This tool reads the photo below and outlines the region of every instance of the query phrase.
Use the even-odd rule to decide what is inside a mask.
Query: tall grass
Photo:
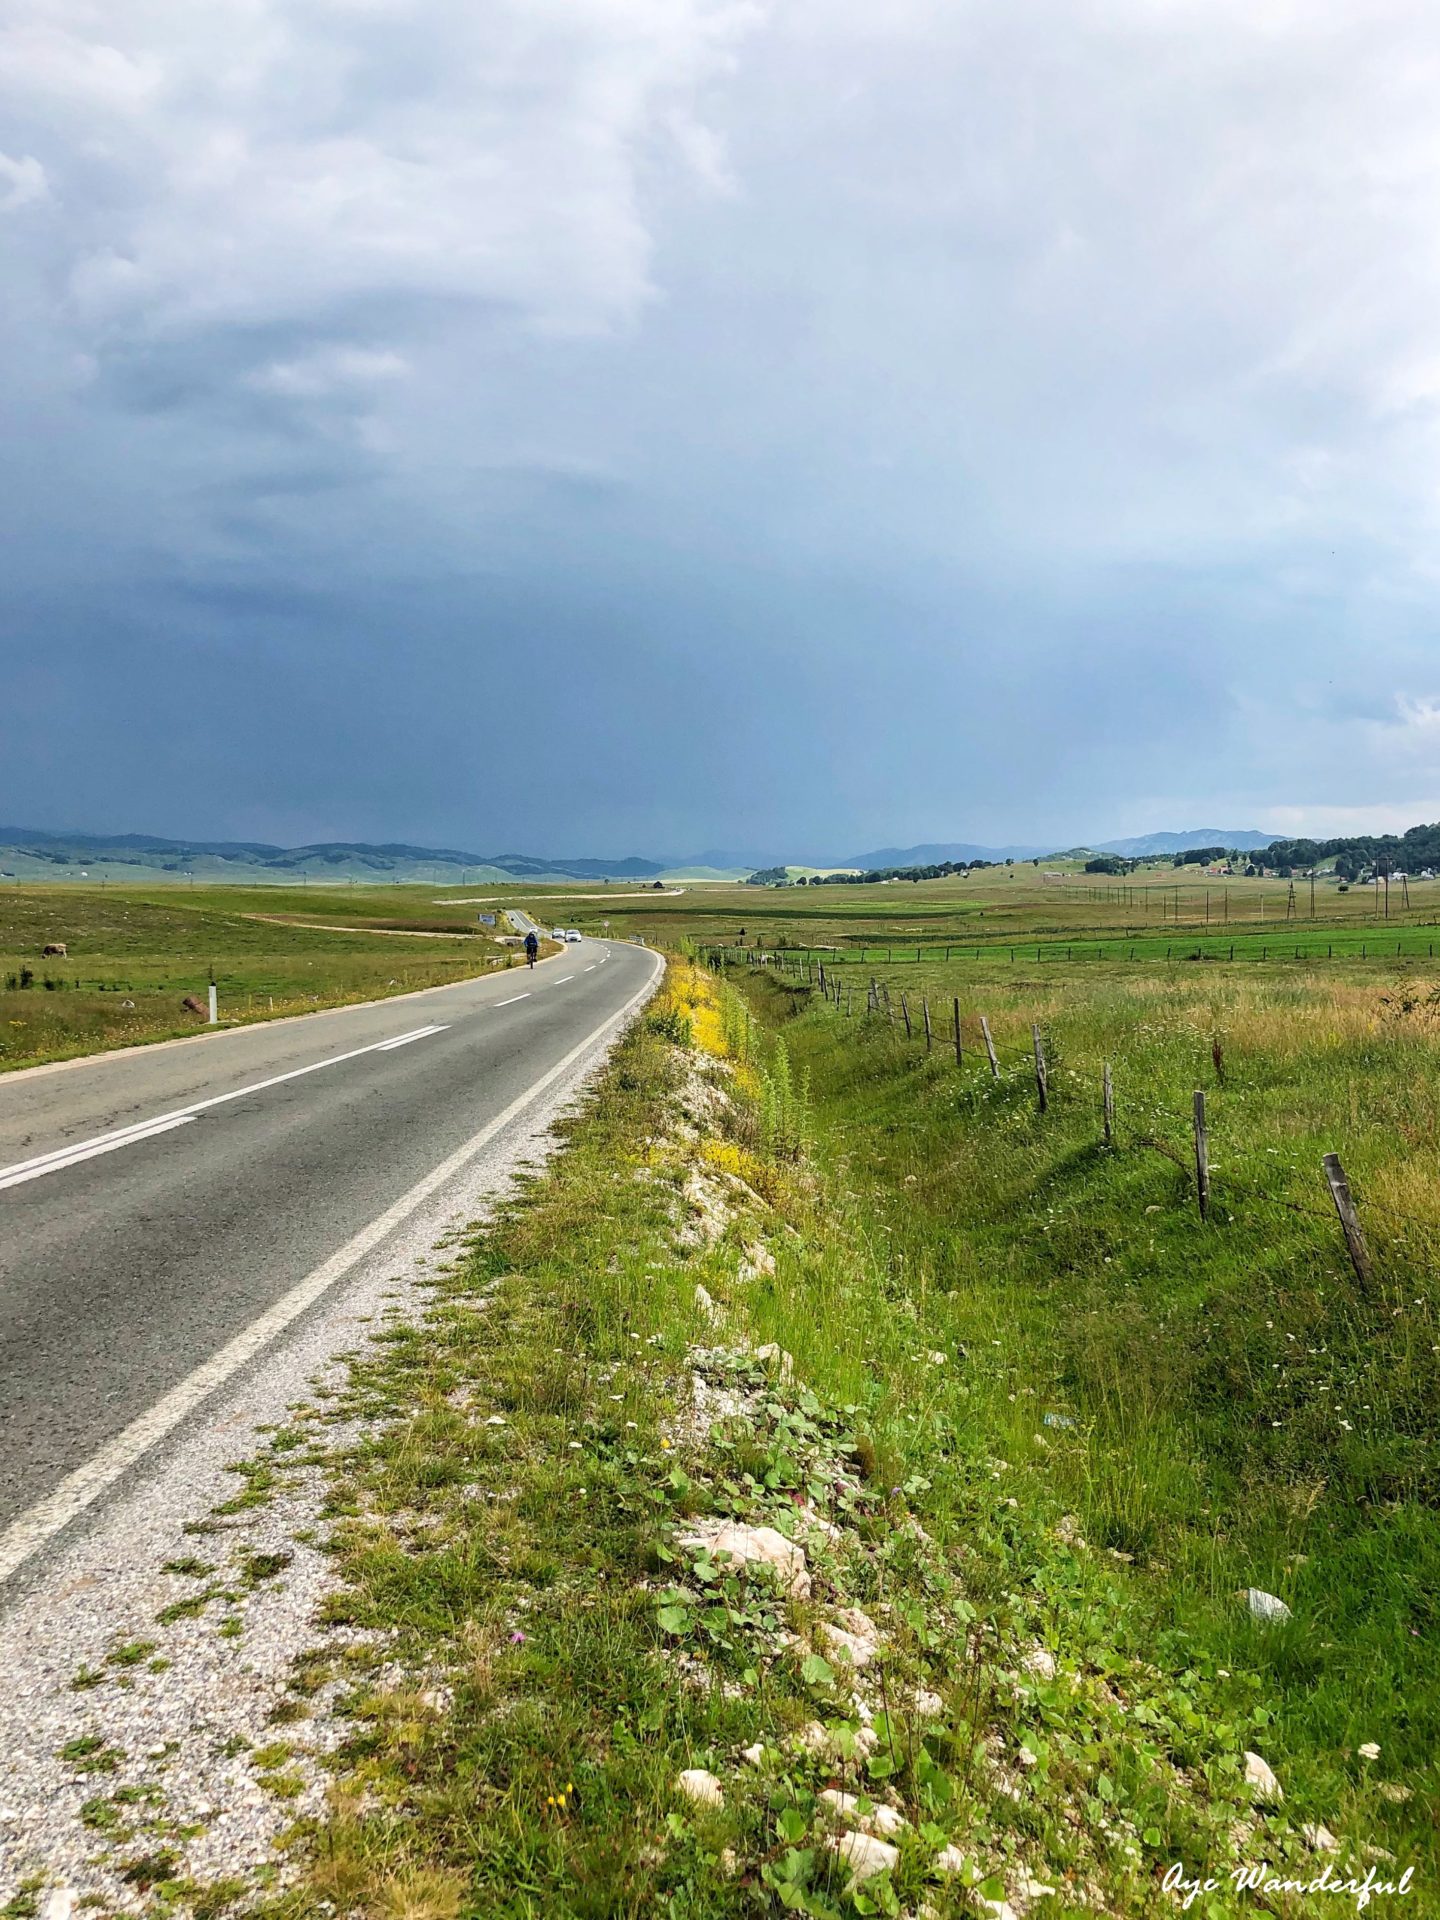
[[[772,1316],[808,1375],[841,1395],[880,1397],[875,1428],[900,1481],[965,1436],[1029,1479],[1029,1498],[1072,1513],[1090,1545],[1129,1566],[1158,1633],[1178,1633],[1217,1670],[1256,1675],[1276,1724],[1267,1748],[1323,1807],[1363,1793],[1358,1748],[1372,1740],[1417,1799],[1363,1816],[1409,1827],[1440,1776],[1440,1522],[1440,1326],[1432,1274],[1440,1227],[1440,1042],[1425,995],[1307,980],[1095,979],[1088,990],[995,978],[966,1004],[967,1019],[986,1009],[1003,1058],[998,1083],[977,1052],[957,1071],[952,1048],[926,1049],[880,1016],[846,1019],[818,996],[756,971],[738,984],[810,1089],[808,1126],[827,1218],[847,1250],[838,1266],[820,1257]],[[1320,1153],[1337,1147],[1354,1175],[1377,1264],[1372,1288],[1356,1283],[1320,1175]],[[1202,1224],[1188,1167],[1190,1091],[1209,1091],[1217,1205]],[[1239,1595],[1253,1586],[1282,1596],[1295,1616],[1282,1630],[1259,1631]],[[1027,1042],[1036,1017],[1050,1039],[1051,1108],[1038,1114]],[[1114,1061],[1121,1108],[1116,1147],[1100,1144],[1100,1068]]]

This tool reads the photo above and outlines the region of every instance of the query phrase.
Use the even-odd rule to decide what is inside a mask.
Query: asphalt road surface
[[[116,1481],[234,1372],[258,1355],[465,1162],[518,1118],[592,1041],[641,999],[660,967],[656,955],[630,945],[587,940],[538,965],[398,999],[0,1077],[0,1581]]]

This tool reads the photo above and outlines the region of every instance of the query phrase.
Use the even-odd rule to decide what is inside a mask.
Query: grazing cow
[[[43,948],[43,957],[68,957],[67,945],[63,942],[49,942]]]

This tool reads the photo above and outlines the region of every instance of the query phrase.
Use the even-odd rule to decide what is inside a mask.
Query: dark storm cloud
[[[157,0],[103,18],[80,0],[16,0],[0,25],[1,398],[6,412],[3,763],[10,815],[94,826],[620,852],[753,842],[827,855],[918,838],[1042,839],[1186,824],[1397,824],[1440,812],[1440,664],[1435,643],[1440,256],[1434,247],[1440,26],[1418,0],[1113,0],[1107,7],[797,0],[783,8],[715,0],[225,0],[201,10]]]

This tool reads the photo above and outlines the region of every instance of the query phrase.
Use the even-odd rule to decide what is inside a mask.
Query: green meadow
[[[443,984],[508,963],[510,954],[476,918],[496,906],[436,906],[420,888],[142,888],[47,886],[0,890],[0,1070],[197,1031],[204,1019],[183,1007],[186,997],[205,1002],[211,976],[216,980],[221,1019],[228,1023],[286,1015]],[[64,944],[65,956],[44,956],[49,944]]]

